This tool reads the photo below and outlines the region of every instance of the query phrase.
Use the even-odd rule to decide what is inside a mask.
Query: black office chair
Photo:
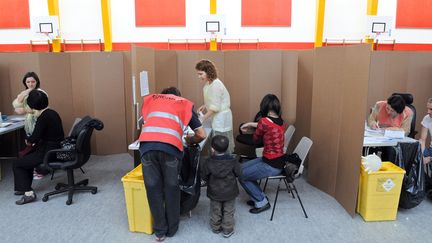
[[[44,166],[51,170],[55,170],[62,169],[67,171],[68,182],[67,184],[59,183],[55,186],[55,191],[47,193],[43,196],[42,201],[47,202],[50,196],[68,191],[68,199],[65,204],[69,205],[72,204],[72,199],[74,191],[89,191],[93,194],[97,194],[97,187],[88,186],[88,179],[83,180],[75,184],[74,175],[74,170],[82,167],[89,160],[91,153],[91,136],[94,129],[98,130],[102,130],[104,126],[100,120],[96,119],[92,119],[82,126],[77,135],[76,144],[74,149],[57,149],[48,151],[44,158]],[[72,153],[71,160],[63,160],[59,159],[58,153],[66,153]]]
[[[414,138],[417,133],[417,131],[415,131],[416,121],[416,109],[413,105],[413,95],[408,93],[394,93],[391,95],[400,95],[404,100],[407,106],[412,110],[413,114],[412,122],[411,123],[410,132],[408,135],[408,137]]]

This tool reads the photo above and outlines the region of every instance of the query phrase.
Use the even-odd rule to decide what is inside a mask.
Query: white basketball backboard
[[[59,26],[58,17],[56,16],[36,16],[32,18],[31,27],[32,30],[35,34],[40,35],[45,35],[49,37],[50,39],[54,39],[58,36],[60,36],[59,30]]]
[[[223,15],[203,15],[205,16],[201,16],[200,29],[201,34],[221,34],[225,35],[226,33],[225,16]]]
[[[370,35],[369,36],[374,38],[378,36],[386,36],[390,37],[391,36],[394,29],[393,17],[391,16],[367,16],[366,29],[366,35]]]

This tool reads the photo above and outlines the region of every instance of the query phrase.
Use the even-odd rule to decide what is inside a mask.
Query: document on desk
[[[405,135],[404,131],[398,130],[385,130],[384,137],[398,139],[402,139],[406,136]]]
[[[25,119],[25,117],[16,117],[8,119],[13,122],[18,122],[26,120]]]
[[[0,128],[3,128],[11,125],[14,123],[8,122],[3,122],[1,123],[0,124]]]

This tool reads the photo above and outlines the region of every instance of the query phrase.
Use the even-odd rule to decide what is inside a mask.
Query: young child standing
[[[240,172],[240,166],[237,159],[233,156],[226,152],[229,146],[229,140],[227,137],[220,135],[216,135],[211,139],[212,154],[203,167],[201,173],[202,178],[208,182],[207,187],[207,195],[210,199],[210,225],[213,232],[218,233],[222,232],[224,237],[229,238],[234,232],[235,199],[239,193],[236,177],[238,177]]]

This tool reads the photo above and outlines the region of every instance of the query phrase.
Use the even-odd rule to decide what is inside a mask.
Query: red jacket
[[[192,111],[193,103],[187,99],[173,95],[167,94],[152,94],[145,96],[142,109],[142,114],[144,122],[139,139],[139,141],[148,142],[161,142],[173,145],[183,152],[183,147],[182,140],[183,132],[187,126],[192,116]]]
[[[273,123],[269,118],[265,117],[258,122],[257,128],[253,137],[256,142],[259,138],[259,137],[263,137],[263,142],[264,146],[263,153],[263,157],[264,157],[270,160],[280,157],[284,155],[283,148],[284,150],[284,126]]]

